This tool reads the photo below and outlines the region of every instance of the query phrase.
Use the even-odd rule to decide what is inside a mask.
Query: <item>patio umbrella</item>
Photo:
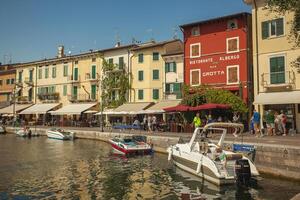
[[[190,110],[193,111],[204,110],[219,109],[229,109],[230,107],[229,105],[223,104],[207,103],[208,104],[203,104],[195,107],[191,107]]]

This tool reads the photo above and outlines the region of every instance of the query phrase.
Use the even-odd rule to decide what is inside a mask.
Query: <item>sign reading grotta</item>
[[[192,65],[195,64],[210,63],[216,62],[219,61],[237,60],[241,57],[237,54],[236,55],[222,56],[221,56],[214,58],[213,57],[201,59],[190,60],[190,64]]]

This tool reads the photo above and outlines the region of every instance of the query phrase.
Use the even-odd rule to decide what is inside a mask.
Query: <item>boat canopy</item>
[[[14,113],[14,109],[16,113],[17,113],[31,106],[33,104],[17,104],[13,105],[12,103],[12,105],[5,107],[1,109],[0,110],[0,114],[12,114]],[[14,107],[15,105],[15,109]]]
[[[36,104],[26,109],[19,113],[20,114],[45,114],[49,111],[59,106],[61,104],[57,103],[44,103],[40,104]]]
[[[82,103],[73,103],[75,104],[71,104],[64,106],[61,108],[55,111],[50,111],[51,115],[79,115],[83,112],[88,110],[96,105],[96,103],[90,103],[86,104]]]

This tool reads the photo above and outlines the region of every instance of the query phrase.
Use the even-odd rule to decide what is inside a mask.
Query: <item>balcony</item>
[[[33,103],[32,100],[34,99],[31,99],[27,96],[18,96],[16,99],[16,103],[20,104],[24,104]]]
[[[182,99],[182,93],[180,92],[165,92],[165,99],[171,100]]]
[[[17,87],[23,87],[23,84],[22,79],[17,79],[15,83]]]
[[[79,94],[77,95],[68,95],[68,99],[69,101],[74,103],[75,102],[96,102],[97,100],[97,95],[94,95],[90,94],[92,95],[84,94]]]
[[[45,103],[48,102],[48,103],[52,102],[55,103],[53,102],[58,102],[59,98],[59,93],[45,93],[43,94],[38,94],[38,99],[43,102]]]
[[[81,82],[80,81],[80,76],[77,76],[77,77],[73,75],[74,76],[71,75],[69,76],[68,77],[68,82],[77,83]]]
[[[88,81],[92,82],[96,82],[99,80],[99,76],[97,73],[94,78],[91,73],[86,73],[85,80]]]
[[[295,73],[292,71],[285,71],[281,72],[265,73],[264,72],[261,76],[261,84],[265,91],[267,92],[267,91],[271,92],[287,90],[292,90],[294,85],[295,85]]]
[[[24,82],[28,85],[33,86],[34,84],[32,77],[31,79],[27,77],[28,78],[25,78]]]

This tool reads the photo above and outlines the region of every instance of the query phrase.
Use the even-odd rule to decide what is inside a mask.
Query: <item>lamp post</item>
[[[102,95],[103,90],[102,79],[102,75],[100,78],[98,74],[99,79],[98,77],[98,79],[100,84],[100,88],[99,86],[101,93],[100,91],[101,105],[101,113],[100,126],[101,132],[104,132],[104,127],[103,112],[103,108],[104,110],[103,103],[103,93]]]

